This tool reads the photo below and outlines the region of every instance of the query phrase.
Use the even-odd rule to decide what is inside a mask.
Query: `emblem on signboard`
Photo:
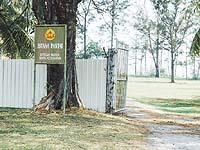
[[[46,40],[50,41],[54,40],[56,35],[55,36],[55,31],[53,29],[49,29],[45,32],[45,36]]]

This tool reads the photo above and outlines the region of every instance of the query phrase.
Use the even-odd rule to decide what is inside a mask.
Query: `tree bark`
[[[159,60],[159,49],[157,45],[156,52],[156,62],[155,63],[156,73],[155,77],[158,78],[160,77],[160,73]]]
[[[159,40],[159,35],[158,26],[157,29],[157,35],[156,46],[156,50],[155,52],[152,45],[151,36],[150,27],[148,30],[148,35],[150,47],[150,52],[153,58],[153,60],[155,67],[155,72],[156,70],[155,75],[155,77],[158,78],[160,77],[160,73],[159,60],[159,43],[160,45]]]
[[[87,43],[87,39],[85,38],[87,38],[86,34],[87,30],[87,15],[85,12],[84,21],[84,59],[87,59],[87,45],[86,47]]]
[[[84,59],[87,59],[88,55],[87,57],[87,18],[89,13],[92,0],[90,0],[88,5],[87,8],[83,8],[84,10],[84,57],[83,55]]]
[[[198,63],[198,67],[196,79],[199,79],[200,67],[200,63]]]
[[[174,61],[175,63],[174,58],[174,54],[175,53],[171,52],[171,83],[175,83],[175,74]]]
[[[155,77],[158,78],[160,77],[160,73],[158,64],[157,63],[155,64],[156,72]]]
[[[186,69],[185,67],[186,71],[185,69],[185,76],[187,81],[188,77],[188,64],[187,51],[186,53],[186,58],[185,65]]]
[[[193,59],[194,63],[193,61],[193,78],[196,78],[196,57],[194,55]]]
[[[145,52],[145,77],[147,73],[147,52]]]
[[[143,74],[143,71],[142,66],[143,58],[141,58],[140,61],[140,76],[144,75]]]
[[[135,76],[137,76],[137,49],[135,49]]]
[[[160,77],[160,73],[159,60],[159,52],[160,38],[159,39],[160,34],[159,31],[158,18],[157,19],[157,28],[156,26],[157,30],[157,34],[156,45],[156,60],[155,65],[156,69],[156,73],[155,77],[158,78]]]
[[[72,106],[76,106],[78,107],[80,106],[80,102],[78,98],[77,97],[77,93],[76,88],[77,90],[76,71],[75,62],[76,32],[76,22],[77,24],[76,16],[78,4],[82,0],[50,0],[52,1],[46,0],[33,0],[33,10],[38,21],[38,24],[43,23],[43,22],[49,24],[66,24],[67,26],[67,66],[67,87],[68,91],[67,104],[68,107]],[[47,102],[50,102],[43,108],[47,110],[52,108],[53,109],[60,109],[63,107],[67,107],[62,105],[62,103],[64,88],[63,89],[64,83],[63,85],[64,77],[63,75],[64,65],[48,65],[47,70],[48,92],[48,96],[42,99],[40,104],[38,106]],[[48,99],[51,98],[51,100]]]

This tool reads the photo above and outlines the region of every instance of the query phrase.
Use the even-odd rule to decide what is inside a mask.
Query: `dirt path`
[[[141,121],[145,123],[147,127],[150,131],[150,134],[147,140],[148,145],[147,149],[154,150],[200,150],[200,118],[198,117],[193,117],[168,113],[159,110],[154,107],[148,105],[142,104],[131,99],[128,99],[127,104],[127,108],[126,113],[129,118],[136,119]]]

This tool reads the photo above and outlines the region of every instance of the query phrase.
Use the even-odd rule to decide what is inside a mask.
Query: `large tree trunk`
[[[78,98],[76,88],[77,90],[76,71],[75,63],[76,31],[76,16],[78,4],[81,0],[50,0],[52,1],[46,0],[33,0],[33,10],[38,21],[38,24],[42,23],[53,24],[66,24],[67,26],[67,87],[68,91],[67,104],[68,107],[73,106],[80,106],[80,102]],[[63,86],[64,86],[63,81],[64,77],[63,75],[64,65],[48,65],[47,69],[48,91],[48,96],[42,99],[40,103],[36,108],[37,109],[43,109],[47,110],[52,109],[60,109],[64,106],[62,102],[64,90]]]

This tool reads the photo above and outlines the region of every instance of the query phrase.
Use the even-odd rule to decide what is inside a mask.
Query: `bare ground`
[[[127,105],[126,114],[129,118],[140,121],[145,124],[146,124],[146,127],[150,130],[150,134],[147,138],[147,144],[146,148],[151,150],[199,150],[200,148],[200,117],[196,117],[187,115],[181,115],[173,113],[164,112],[156,109],[155,107],[140,103],[132,99],[128,99],[127,101]]]

